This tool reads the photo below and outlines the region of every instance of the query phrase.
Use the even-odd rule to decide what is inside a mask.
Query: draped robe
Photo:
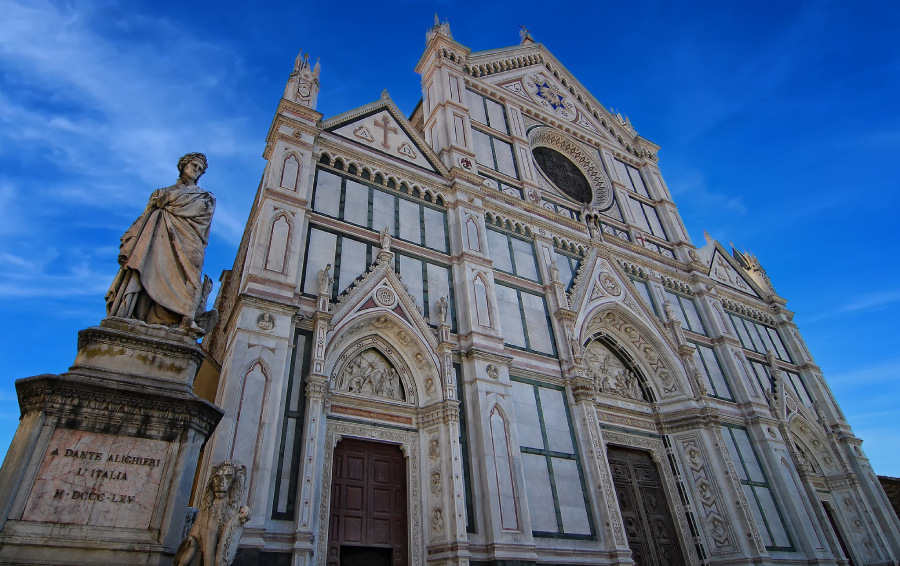
[[[194,317],[201,286],[203,262],[215,206],[215,198],[212,193],[180,179],[175,185],[154,191],[144,212],[122,236],[118,261],[121,266],[106,296],[107,315],[137,319],[152,324],[174,325],[180,323],[184,316]]]

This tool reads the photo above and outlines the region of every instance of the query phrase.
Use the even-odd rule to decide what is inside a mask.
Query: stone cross
[[[388,143],[388,139],[389,133],[399,134],[397,127],[389,127],[390,122],[388,116],[383,116],[381,121],[375,120],[374,124],[375,126],[384,130],[384,133],[382,146],[386,149],[390,149],[391,146]]]

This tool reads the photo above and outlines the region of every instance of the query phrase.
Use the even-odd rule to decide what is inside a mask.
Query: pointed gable
[[[756,285],[747,280],[743,275],[738,272],[732,264],[733,260],[726,254],[722,251],[721,247],[717,245],[713,251],[709,276],[713,279],[724,285],[732,288],[752,296],[759,298],[760,296],[755,289]]]
[[[334,117],[323,124],[326,130],[346,139],[381,153],[410,163],[428,171],[442,173],[444,168],[431,148],[420,138],[406,118],[400,113],[389,99],[382,100],[351,112]]]

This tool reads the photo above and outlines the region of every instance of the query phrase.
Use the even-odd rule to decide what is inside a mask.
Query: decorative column
[[[326,338],[331,323],[330,302],[333,279],[330,274],[330,264],[318,272],[319,288],[315,312],[312,317],[313,327],[313,339],[310,372],[306,379],[306,401],[304,431],[302,447],[301,484],[299,502],[299,513],[294,543],[294,556],[295,564],[311,563],[310,554],[314,547],[314,534],[318,517],[316,512],[318,507],[314,504],[318,490],[330,488],[321,484],[321,471],[323,451],[333,447],[325,447],[323,442],[325,405],[328,388],[328,377],[325,373],[325,352]]]

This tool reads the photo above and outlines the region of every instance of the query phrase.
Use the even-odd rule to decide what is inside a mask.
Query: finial
[[[297,57],[294,61],[294,69],[295,71],[299,71],[302,67],[303,63],[303,49],[300,49],[300,53],[297,53]]]
[[[382,91],[381,95],[381,99],[389,99],[390,97],[390,96],[387,89],[386,88]]]
[[[434,26],[436,27],[440,26],[440,23],[439,18],[437,12],[435,12],[434,21]]]
[[[704,230],[704,237],[707,243],[712,243],[713,240],[712,236],[707,232],[709,231]]]
[[[520,24],[520,28],[519,34],[521,39],[520,44],[533,43],[534,41],[529,30],[522,24]]]

